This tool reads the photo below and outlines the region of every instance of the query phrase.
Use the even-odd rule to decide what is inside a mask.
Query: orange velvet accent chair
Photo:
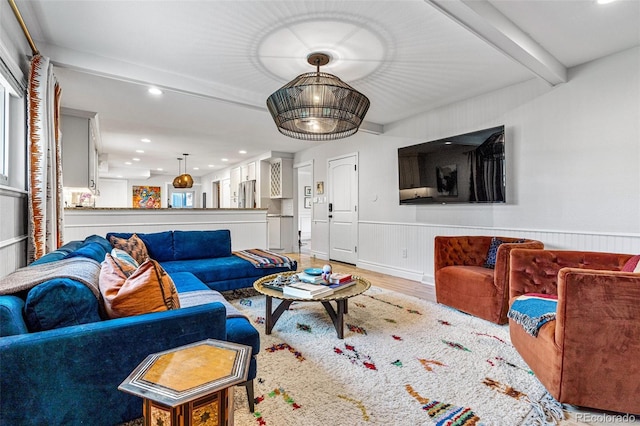
[[[632,255],[592,252],[549,250],[528,250],[516,249],[511,252],[510,289],[510,304],[518,296],[528,293],[538,293],[558,295],[556,318],[539,327],[537,338],[532,336],[513,320],[508,320],[512,344],[552,396],[562,403],[624,413],[640,414],[640,274],[620,271]]]
[[[507,320],[508,301],[509,253],[514,247],[535,248],[543,248],[543,243],[533,240],[525,240],[509,237],[496,237],[505,243],[498,246],[494,270],[484,266],[486,262],[493,236],[436,236],[434,247],[434,274],[437,302],[454,308],[464,312],[498,324],[505,324]]]

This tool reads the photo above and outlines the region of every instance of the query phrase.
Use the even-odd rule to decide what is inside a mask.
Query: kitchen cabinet
[[[99,194],[98,156],[97,141],[97,127],[95,114],[79,112],[75,115],[62,113],[61,118],[61,138],[63,173],[63,183],[64,187],[85,188],[97,195]]]
[[[277,158],[272,160],[271,159],[270,170],[270,198],[293,198],[293,160],[285,158]]]
[[[241,171],[240,175],[241,177],[241,181],[257,180],[256,179],[256,165],[255,161],[254,161],[240,167]]]
[[[235,167],[230,170],[230,181],[231,203],[231,208],[238,208],[238,198],[239,184],[241,181],[241,167]]]
[[[278,250],[286,252],[293,252],[293,217],[289,216],[267,216],[268,232],[268,246],[270,250]]]

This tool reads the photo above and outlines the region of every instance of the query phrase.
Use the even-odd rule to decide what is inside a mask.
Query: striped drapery
[[[61,91],[54,75],[48,58],[37,54],[32,58],[28,86],[27,120],[28,128],[28,169],[29,191],[28,201],[29,213],[29,237],[28,260],[30,262],[59,247],[63,244],[62,177],[62,170],[60,132],[60,101]]]

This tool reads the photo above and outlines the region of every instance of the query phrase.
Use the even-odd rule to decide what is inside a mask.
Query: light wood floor
[[[315,258],[303,253],[287,253],[286,255],[294,259],[298,262],[298,270],[301,271],[309,267],[320,268],[326,264],[331,264],[333,272],[348,273],[364,277],[370,281],[372,285],[382,288],[403,293],[407,295],[435,302],[435,291],[434,287],[420,282],[397,277],[364,269],[358,268],[353,265],[334,261],[329,261]]]

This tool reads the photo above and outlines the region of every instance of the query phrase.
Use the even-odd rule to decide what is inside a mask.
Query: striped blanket
[[[528,293],[517,298],[513,303],[507,315],[511,319],[523,327],[526,332],[532,336],[537,337],[540,327],[550,321],[555,320],[557,308],[557,296],[548,294]]]
[[[265,250],[259,249],[246,249],[248,250],[234,251],[233,254],[252,263],[257,268],[265,268],[286,267],[292,270],[295,262],[289,257]]]

